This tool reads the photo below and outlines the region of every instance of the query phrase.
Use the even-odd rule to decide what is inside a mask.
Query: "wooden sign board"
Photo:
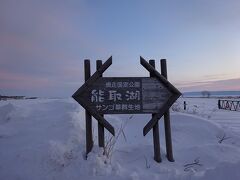
[[[166,102],[171,96],[171,92],[156,78],[144,77],[105,77],[97,79],[94,83],[87,87],[85,91],[81,94],[79,98],[86,102],[86,104],[100,114],[123,114],[154,113],[158,113],[159,110]]]
[[[149,71],[151,77],[102,77],[102,75],[105,71],[112,63],[112,56],[103,64],[98,59],[97,64],[97,71],[90,77],[90,61],[85,59],[85,83],[73,94],[73,98],[86,109],[86,152],[89,153],[93,147],[92,132],[92,124],[91,115],[98,121],[99,142],[99,146],[104,147],[104,127],[113,135],[115,135],[114,127],[105,119],[103,114],[141,114],[148,113],[152,114],[151,120],[147,123],[143,129],[143,135],[145,136],[151,129],[153,130],[154,148],[154,158],[157,162],[161,162],[160,151],[159,133],[158,120],[164,115],[166,146],[167,157],[169,161],[174,161],[172,153],[171,136],[169,109],[171,106],[178,98],[181,94],[167,79],[167,75],[166,60],[161,60],[161,75],[155,68],[155,63],[152,59],[148,62],[140,56],[140,64]]]
[[[108,123],[102,115],[105,114],[124,114],[151,113],[153,114],[152,118],[143,129],[143,134],[146,135],[153,127],[164,114],[178,98],[181,94],[172,84],[151,65],[144,59],[140,56],[140,61],[141,65],[147,69],[150,73],[152,77],[102,77],[102,75],[107,68],[112,64],[112,57],[111,57],[103,64],[101,65],[93,75],[89,77],[87,81],[74,93],[72,97],[80,104],[100,123],[110,132],[114,135],[115,133],[114,129],[112,125]],[[165,72],[166,70],[162,71]]]

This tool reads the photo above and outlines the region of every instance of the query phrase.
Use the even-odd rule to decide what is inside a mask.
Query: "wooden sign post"
[[[104,147],[105,142],[104,137],[104,126],[100,124],[102,123],[98,123],[98,139],[99,147]],[[96,63],[96,68],[97,70],[101,68],[100,67],[102,66],[102,61],[101,60],[97,60]],[[104,119],[104,115],[102,115],[103,117]],[[103,75],[99,76],[102,77],[102,76]]]
[[[169,109],[165,111],[164,115],[164,119],[165,135],[166,147],[167,157],[169,161],[174,162],[172,147],[171,131],[170,120],[170,114]],[[167,80],[167,66],[166,59],[161,59],[161,73]]]
[[[86,153],[87,155],[90,151],[91,152],[93,146],[92,129],[92,118],[90,113],[86,110],[85,113],[86,121],[85,125],[86,123]],[[85,78],[85,83],[91,76],[91,71],[90,64],[90,60],[85,60],[84,62]]]
[[[106,114],[152,114],[152,118],[143,129],[143,134],[144,136],[153,128],[154,152],[154,158],[157,162],[161,162],[159,136],[159,128],[158,121],[165,113],[165,121],[164,119],[165,126],[166,142],[167,156],[169,161],[173,161],[170,124],[169,114],[168,111],[171,106],[178,98],[182,94],[166,79],[166,70],[162,70],[162,75],[157,71],[155,69],[155,61],[150,59],[149,63],[140,56],[140,63],[150,72],[150,77],[102,77],[103,72],[112,64],[112,56],[103,64],[99,59],[97,62],[97,70],[91,77],[85,78],[86,82],[71,96],[81,105],[86,109],[86,135],[87,153],[91,152],[92,143],[92,130],[90,130],[91,122],[89,115],[92,115],[98,122],[99,147],[104,147],[104,127],[113,135],[115,135],[114,127],[105,120],[103,115]],[[167,68],[164,65],[161,67]]]
[[[154,152],[154,160],[158,162],[161,162],[160,144],[159,131],[159,124],[157,121],[156,123],[153,127],[153,136]],[[155,60],[149,60],[149,64],[154,68],[155,68]],[[154,77],[154,74],[150,72],[150,77]],[[153,118],[155,114],[153,112],[152,116]]]

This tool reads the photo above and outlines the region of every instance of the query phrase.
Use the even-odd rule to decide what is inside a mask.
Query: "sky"
[[[156,59],[156,68],[160,70],[160,59],[167,59],[169,81],[183,92],[208,90],[212,91],[223,90],[240,90],[240,0],[124,0],[119,1],[115,0],[70,0],[66,1],[60,0],[0,0],[0,94],[7,95],[18,95],[48,97],[69,97],[84,83],[84,59],[91,59],[92,74],[95,70],[95,61],[99,59],[104,61],[113,56],[113,64],[105,71],[104,76],[123,76],[127,77],[144,76],[150,75],[139,63],[141,56],[147,60]]]

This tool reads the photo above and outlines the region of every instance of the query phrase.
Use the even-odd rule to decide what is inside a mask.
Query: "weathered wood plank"
[[[86,88],[95,82],[103,73],[112,63],[112,56],[96,71],[79,89],[73,94],[72,98],[73,97],[75,100],[75,96],[76,97],[82,94]]]
[[[164,105],[171,94],[157,78],[143,77],[113,77],[115,78],[107,77],[99,78],[97,81],[86,89],[84,93],[80,95],[83,100],[92,108],[101,114],[127,114],[150,113],[157,113],[160,107]]]
[[[156,70],[150,65],[149,64],[145,59],[140,56],[140,61],[141,65],[145,67],[150,73],[154,74],[154,77],[158,78],[165,86],[165,87],[169,89],[172,93],[181,95],[180,91],[178,91],[178,89],[173,86],[169,81]]]
[[[170,92],[166,89],[164,85],[160,83],[159,82],[157,79],[151,78],[143,78],[142,81],[142,92],[143,98],[142,96],[143,102],[143,111],[148,112],[154,109],[156,114],[160,108],[166,103],[167,99],[171,96]]]

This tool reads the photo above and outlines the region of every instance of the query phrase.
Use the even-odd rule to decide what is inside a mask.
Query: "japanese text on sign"
[[[115,102],[118,101],[122,101],[124,98],[127,101],[136,100],[140,101],[140,91],[136,90],[137,91],[125,91],[125,93],[124,94],[119,92],[116,90],[111,90],[107,91],[107,92],[102,90],[98,90],[94,89],[91,93],[91,102],[105,102],[105,97],[107,97],[106,101],[107,100]],[[106,93],[107,95],[107,96],[105,95]]]
[[[91,104],[92,103],[93,103],[97,111],[104,111],[102,112],[109,111],[140,111],[141,109],[141,82],[139,81],[107,81],[104,83],[106,87],[101,87],[92,89],[90,93]]]
[[[108,88],[127,88],[131,87],[140,88],[140,83],[139,81],[133,82],[134,81],[129,82],[125,81],[122,82],[122,81],[118,82],[106,82],[105,87]]]

